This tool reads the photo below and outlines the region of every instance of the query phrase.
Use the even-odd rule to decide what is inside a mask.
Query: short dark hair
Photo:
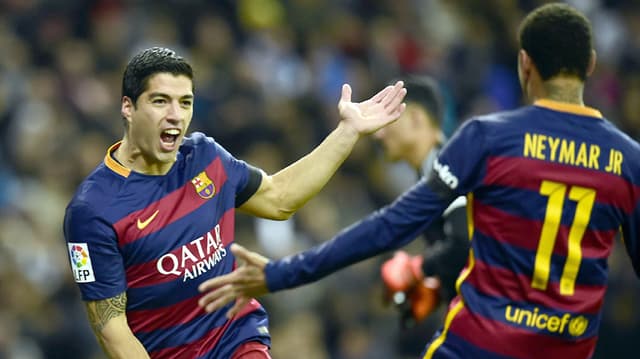
[[[122,95],[130,98],[135,106],[138,97],[146,90],[149,78],[158,73],[170,73],[174,75],[184,75],[193,81],[193,71],[191,66],[184,58],[179,56],[171,49],[159,47],[153,47],[141,51],[134,56],[129,62],[126,67],[123,75],[122,88]]]
[[[520,27],[519,34],[520,47],[528,53],[537,68],[543,80],[547,80],[558,75],[574,75],[585,81],[592,51],[592,29],[589,21],[582,13],[568,5],[559,3],[551,3],[539,7],[526,16]]]
[[[416,103],[425,108],[430,115],[436,126],[440,127],[444,116],[443,103],[442,94],[439,85],[436,80],[428,76],[412,75],[403,80],[407,93],[404,100],[407,104],[412,103]]]

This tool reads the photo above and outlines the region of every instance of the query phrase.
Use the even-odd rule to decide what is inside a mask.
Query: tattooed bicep
[[[127,297],[126,296],[126,292],[107,299],[96,301],[89,301],[85,303],[90,323],[93,329],[96,333],[100,333],[106,324],[113,318],[124,315],[126,308]]]

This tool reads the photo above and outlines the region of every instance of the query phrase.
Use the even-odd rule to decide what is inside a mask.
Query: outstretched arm
[[[253,196],[239,208],[243,212],[270,219],[287,219],[322,189],[350,153],[360,137],[371,133],[397,119],[405,108],[403,101],[406,92],[400,80],[393,86],[388,86],[368,100],[358,103],[351,102],[351,89],[349,85],[343,85],[342,95],[338,105],[341,120],[336,129],[317,147],[311,152],[299,160],[273,175],[264,175],[259,188]]]
[[[127,298],[124,292],[114,297],[97,301],[86,301],[85,305],[91,326],[102,348],[109,358],[130,358],[134,359],[143,358],[150,358],[143,346],[133,334],[128,325],[125,313]]]
[[[271,262],[256,253],[239,251],[247,256],[238,257],[240,265],[234,272],[203,282],[199,288],[203,293],[212,290],[201,298],[200,305],[211,311],[218,309],[235,298],[239,298],[242,305],[249,297],[298,286],[318,280],[334,272],[350,265],[388,250],[400,247],[412,240],[441,213],[451,200],[442,197],[421,181],[410,191],[406,193],[391,205],[376,212],[346,229],[330,240],[308,250]],[[228,315],[233,315],[239,307],[237,303]]]

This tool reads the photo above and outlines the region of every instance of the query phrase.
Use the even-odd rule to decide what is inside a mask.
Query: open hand
[[[395,85],[386,87],[368,100],[357,103],[351,101],[352,90],[348,84],[343,84],[341,98],[338,105],[339,112],[342,120],[349,124],[361,135],[370,134],[392,122],[399,118],[407,105],[402,102],[407,92],[402,81],[398,81]]]
[[[226,313],[227,318],[232,318],[248,303],[251,298],[260,296],[269,292],[266,285],[266,281],[264,272],[264,268],[269,261],[267,258],[255,252],[254,253],[235,243],[231,245],[230,249],[235,256],[238,263],[238,267],[233,272],[210,279],[200,284],[199,289],[200,292],[208,292],[197,302],[208,312],[212,312],[221,308],[235,299],[236,301],[235,305]]]

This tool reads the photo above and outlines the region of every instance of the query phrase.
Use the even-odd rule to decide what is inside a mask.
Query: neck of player
[[[136,172],[148,175],[163,175],[169,172],[175,160],[175,155],[173,161],[161,161],[146,153],[138,146],[137,146],[128,140],[128,136],[124,136],[120,145],[113,154],[113,155],[118,162],[124,166]]]

